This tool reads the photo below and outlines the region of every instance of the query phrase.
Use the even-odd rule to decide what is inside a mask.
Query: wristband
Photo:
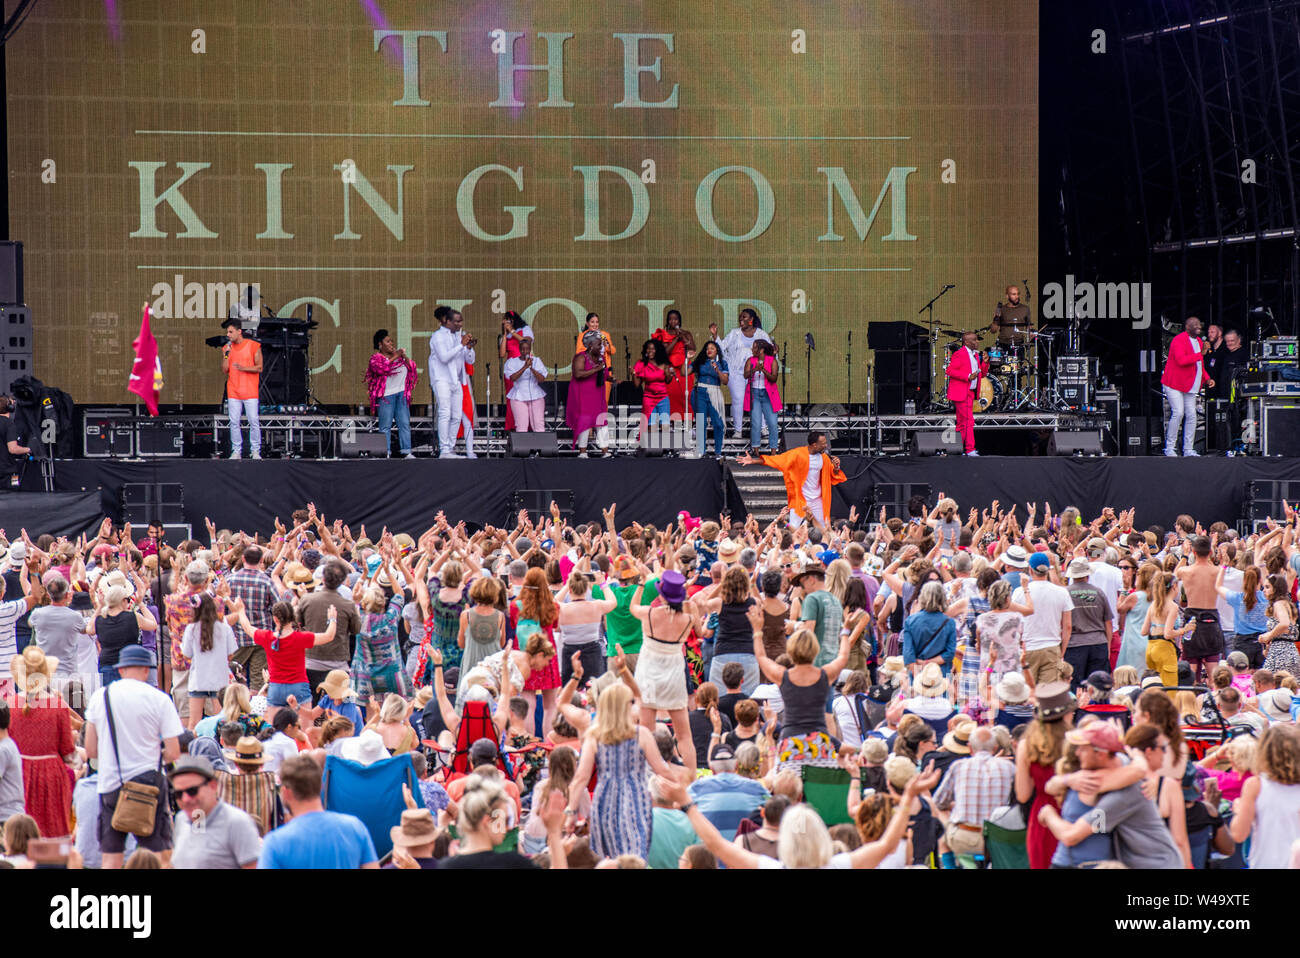
[[[685,813],[696,806],[696,803],[693,801],[688,801],[687,803],[679,807],[679,810]]]

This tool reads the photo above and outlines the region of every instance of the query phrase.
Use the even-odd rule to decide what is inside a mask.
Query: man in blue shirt
[[[266,835],[258,865],[259,869],[378,869],[378,858],[372,840],[364,824],[356,817],[324,810],[321,800],[321,768],[310,756],[300,755],[285,759],[281,767],[281,798],[291,814],[290,822]]]
[[[698,806],[701,812],[728,841],[733,841],[741,820],[750,816],[767,801],[770,795],[760,782],[736,774],[737,764],[736,755],[729,745],[724,743],[715,746],[708,760],[712,775],[697,780],[688,787],[689,796]]]

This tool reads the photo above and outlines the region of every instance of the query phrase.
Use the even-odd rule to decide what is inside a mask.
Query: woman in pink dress
[[[524,692],[541,692],[543,708],[543,730],[550,729],[556,712],[558,693],[561,684],[558,657],[558,646],[554,634],[554,629],[559,620],[559,609],[550,590],[546,572],[538,567],[527,571],[518,599],[510,603],[509,610],[510,621],[515,627],[516,648],[522,650],[527,648],[529,637],[540,631],[556,651],[556,655],[550,658],[545,667],[533,669],[524,684]],[[534,696],[524,695],[529,703],[528,726],[532,727],[534,719]]]
[[[646,426],[653,427],[660,422],[667,423],[670,417],[669,387],[676,375],[669,361],[668,353],[662,342],[652,339],[643,344],[641,361],[634,366],[632,373],[635,383],[643,391],[642,410]]]
[[[609,449],[608,414],[605,385],[607,365],[603,358],[602,340],[600,332],[589,330],[583,336],[584,352],[575,355],[566,403],[566,423],[573,432],[575,445],[580,451],[580,458],[587,458],[587,446],[591,433],[595,430],[597,443],[605,458],[612,455]]]
[[[13,657],[10,666],[15,686],[15,692],[6,698],[10,711],[10,735],[22,756],[24,799],[27,814],[36,820],[42,837],[52,838],[72,834],[71,816],[73,777],[68,763],[76,752],[71,725],[72,712],[60,697],[48,688],[58,666],[58,658],[46,657],[39,647],[30,644],[22,654]]]

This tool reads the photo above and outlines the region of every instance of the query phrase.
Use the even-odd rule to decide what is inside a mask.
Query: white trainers
[[[250,459],[255,460],[261,460],[260,452],[255,452],[251,454]]]
[[[979,453],[974,450],[967,452],[963,455],[969,456],[978,457]]]
[[[1177,453],[1171,449],[1165,448],[1163,455],[1167,457],[1177,457]]]
[[[439,453],[439,459],[463,459],[465,456],[450,452]]]
[[[414,454],[408,452],[403,455],[403,459],[412,460],[416,458]]]
[[[232,452],[228,459],[234,460],[238,460],[242,458],[241,453],[237,452]]]
[[[1184,457],[1199,457],[1200,454],[1193,450],[1183,452]]]

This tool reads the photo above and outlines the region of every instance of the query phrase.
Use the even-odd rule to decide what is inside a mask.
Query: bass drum
[[[995,376],[989,376],[982,379],[979,395],[974,402],[973,409],[974,413],[995,412],[1003,408],[1008,394],[1007,388],[1001,377]]]

